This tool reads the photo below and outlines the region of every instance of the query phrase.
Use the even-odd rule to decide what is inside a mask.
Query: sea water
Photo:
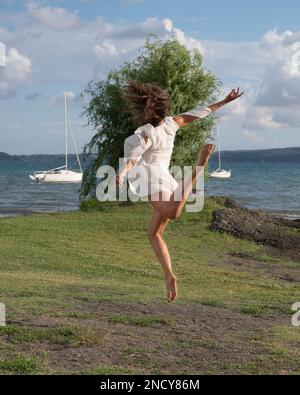
[[[231,162],[227,160],[224,166],[227,170],[231,169],[232,177],[228,180],[220,180],[210,179],[205,183],[206,195],[222,195],[230,197],[246,207],[262,209],[283,214],[290,218],[300,218],[300,163],[270,162],[243,161],[235,160]],[[0,160],[0,216],[9,216],[43,212],[68,211],[79,210],[79,194],[80,184],[61,184],[33,183],[28,176],[37,170],[45,170],[58,167],[64,164],[63,156],[41,156],[35,157],[25,157],[6,160]],[[218,164],[213,159],[210,163],[210,170],[215,170]],[[75,157],[69,162],[72,169],[77,170]]]
[[[232,170],[232,178],[225,180],[209,179],[206,185],[207,195],[223,195],[231,198],[241,204],[249,208],[260,209],[286,214],[290,218],[300,218],[300,163],[265,163],[261,162],[257,163],[253,162],[249,163],[248,162],[226,162],[226,169]]]

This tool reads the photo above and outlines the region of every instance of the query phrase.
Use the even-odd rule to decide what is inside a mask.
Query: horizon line
[[[286,147],[283,147],[265,148],[245,149],[221,150],[221,152],[255,152],[268,151],[281,150],[296,149],[300,149],[300,146],[290,146]],[[52,156],[54,155],[65,156],[65,153],[41,153],[21,154],[12,154],[2,151],[0,151],[0,155],[3,154],[11,156],[29,156],[42,155],[46,156],[47,155]],[[70,153],[67,155],[75,155],[76,157],[76,153]],[[82,152],[78,154],[81,155],[86,155]],[[92,155],[97,155],[95,154],[89,154]],[[216,154],[216,152],[213,153]]]

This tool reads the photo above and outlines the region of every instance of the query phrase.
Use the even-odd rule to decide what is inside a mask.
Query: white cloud
[[[27,80],[31,72],[31,63],[30,59],[26,56],[21,54],[14,48],[9,48],[6,55],[6,67],[0,67],[0,97],[4,98],[14,96],[19,85],[23,82]]]
[[[169,32],[172,33],[173,29],[174,29],[173,22],[173,21],[168,18],[165,18],[163,21],[164,28]]]
[[[243,133],[243,135],[246,139],[252,146],[252,148],[258,148],[263,141],[263,138],[253,131],[249,130],[244,130]]]
[[[273,110],[267,107],[262,107],[256,106],[253,102],[256,96],[251,96],[251,93],[247,95],[235,102],[230,104],[220,113],[223,122],[228,123],[233,121],[240,122],[242,128],[248,131],[249,130],[257,129],[274,130],[279,129],[282,125],[279,119],[275,119],[275,115]]]
[[[204,40],[203,42],[206,52],[204,60],[207,67],[215,72],[221,80],[231,81],[232,80],[235,84],[239,82],[244,84],[250,82],[257,82],[257,80],[261,78],[271,60],[267,52],[262,49],[259,42],[233,42],[209,40],[210,41]]]
[[[103,42],[101,46],[100,44],[95,45],[94,49],[97,56],[99,58],[106,55],[112,56],[116,56],[118,55],[118,51],[115,45],[109,41],[107,40]]]
[[[285,126],[296,128],[298,128],[297,133],[299,136],[298,132],[300,123],[300,113],[297,109],[293,107],[289,108],[283,107],[285,108],[276,108],[276,111],[274,115],[274,119],[275,121],[280,123]]]
[[[127,24],[117,24],[107,23],[101,18],[97,18],[97,24],[98,32],[96,40],[97,42],[94,46],[94,51],[99,61],[95,74],[96,78],[99,78],[99,73],[103,74],[103,68],[109,64],[110,68],[113,67],[112,61],[116,64],[121,64],[123,61],[132,59],[137,53],[139,48],[144,44],[147,37],[151,34],[157,35],[160,39],[165,40],[173,35],[177,37],[179,41],[189,49],[198,48],[202,53],[206,50],[199,40],[194,40],[179,29],[174,28],[173,22],[169,19],[160,20],[154,16],[143,21],[129,25]]]
[[[262,129],[273,130],[278,129],[282,126],[281,125],[280,123],[275,121],[274,119],[274,115],[272,113],[269,108],[268,108],[252,106],[247,109],[244,124],[243,122],[243,127],[247,129]]]
[[[46,27],[54,29],[72,29],[78,27],[79,23],[79,17],[74,13],[72,13],[67,10],[63,8],[53,7],[41,7],[36,3],[32,2],[27,5],[28,14],[39,24]]]
[[[260,90],[257,99],[258,106],[277,107],[283,107],[298,106],[300,99],[300,32],[295,32],[287,31],[280,34],[275,30],[266,33],[263,37],[261,43],[262,49],[267,52],[270,58],[270,62],[267,66],[260,85]]]
[[[31,63],[30,59],[25,56],[21,54],[14,48],[10,48],[7,53],[6,60],[6,67],[4,67],[4,77],[8,80],[16,81],[20,81],[25,80],[28,76],[31,70]]]
[[[201,41],[195,39],[187,35],[181,30],[177,28],[174,27],[173,22],[173,21],[168,18],[165,18],[162,22],[164,27],[166,31],[174,35],[180,43],[190,50],[194,49],[198,49],[202,54],[203,55],[207,52],[206,49]]]
[[[210,43],[214,48],[214,55],[207,54],[208,63],[215,72],[222,78],[222,74],[232,79],[236,78],[247,92],[242,99],[226,108],[222,116],[223,120],[228,124],[232,120],[239,122],[242,128],[248,132],[244,135],[250,137],[249,131],[258,130],[274,131],[283,128],[293,128],[300,125],[298,106],[300,99],[300,32],[285,31],[281,34],[274,30],[266,33],[258,43]],[[225,86],[228,91],[234,86]]]
[[[153,33],[157,34],[159,36],[164,36],[167,32],[163,22],[159,20],[155,17],[150,17],[145,20],[131,25],[113,24],[106,25],[106,30],[104,30],[103,35],[108,38],[122,41],[127,39],[131,39],[136,40],[141,38],[144,39],[150,34]]]

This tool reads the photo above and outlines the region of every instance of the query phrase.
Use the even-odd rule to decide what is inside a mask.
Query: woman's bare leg
[[[163,239],[163,234],[166,227],[169,222],[169,220],[162,217],[159,212],[154,209],[150,223],[148,229],[148,237],[151,244],[155,253],[163,268],[165,280],[167,291],[167,297],[169,302],[176,300],[178,296],[177,285],[177,281],[172,269],[172,264],[167,245]]]
[[[179,218],[196,181],[200,173],[198,168],[202,168],[206,166],[216,146],[212,144],[205,144],[200,153],[196,163],[192,170],[192,174],[187,177],[181,181],[173,195],[168,199],[165,198],[164,193],[160,193],[159,196],[155,195],[150,196],[149,198],[155,210],[157,210],[163,218],[173,220]],[[182,200],[176,200],[176,196],[178,196],[178,193]]]

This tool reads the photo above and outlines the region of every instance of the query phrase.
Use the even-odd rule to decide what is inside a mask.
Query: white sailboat
[[[227,170],[222,169],[221,158],[221,148],[220,141],[219,126],[218,128],[218,149],[219,161],[219,165],[218,169],[211,173],[210,176],[211,178],[222,179],[227,179],[231,178],[232,173],[231,170],[227,171]]]
[[[67,94],[68,93],[64,92],[64,106],[65,112],[64,116],[65,130],[65,165],[60,167],[45,171],[36,171],[33,175],[29,175],[30,179],[36,182],[69,183],[79,183],[82,181],[83,173],[79,156],[74,136],[69,119],[68,115],[67,100]],[[80,172],[72,171],[68,169],[68,131],[70,131],[74,145],[75,149]]]

